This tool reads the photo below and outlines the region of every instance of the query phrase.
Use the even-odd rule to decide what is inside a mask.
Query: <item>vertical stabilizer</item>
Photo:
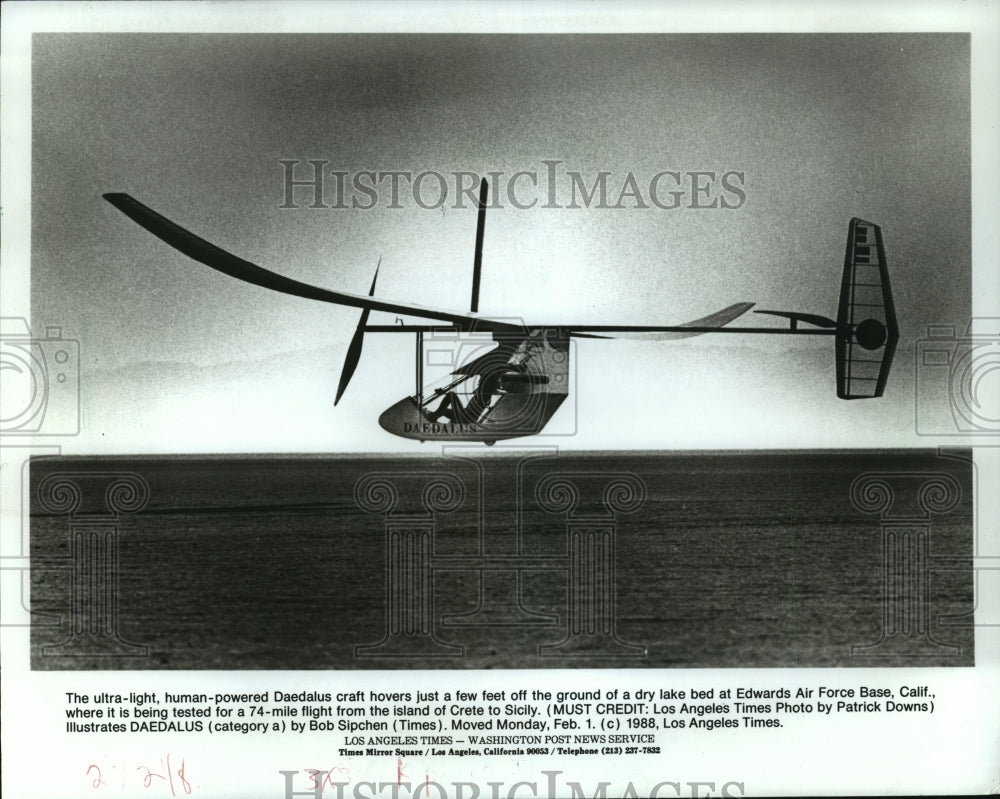
[[[880,227],[855,217],[850,222],[838,312],[836,339],[837,393],[841,399],[874,398],[883,394],[898,338],[898,331]]]

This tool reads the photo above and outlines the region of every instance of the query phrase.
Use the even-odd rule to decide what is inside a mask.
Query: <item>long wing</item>
[[[521,327],[480,317],[474,314],[461,314],[409,304],[388,302],[368,296],[332,291],[301,282],[270,271],[236,256],[186,230],[125,193],[110,193],[103,195],[105,199],[138,224],[165,242],[189,257],[227,275],[265,288],[299,297],[359,308],[420,317],[451,323],[464,330],[501,331],[518,331]]]
[[[525,333],[524,325],[482,317],[473,313],[458,313],[411,304],[389,302],[368,296],[328,290],[283,276],[238,257],[188,231],[127,194],[121,193],[103,194],[106,200],[146,230],[189,257],[227,275],[252,284],[294,296],[364,309],[418,317],[449,323],[461,330],[503,333]],[[651,338],[655,340],[680,339],[716,330],[747,311],[753,303],[738,303],[701,319],[675,326],[640,327],[559,325],[530,325],[530,327],[558,327],[570,335],[595,338]],[[408,332],[413,327],[369,326],[365,330]]]

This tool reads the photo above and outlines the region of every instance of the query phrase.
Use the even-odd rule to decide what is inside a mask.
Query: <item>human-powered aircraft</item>
[[[480,188],[470,311],[454,312],[375,298],[377,267],[368,296],[328,290],[291,279],[237,257],[186,230],[123,192],[104,195],[105,199],[145,229],[189,257],[223,273],[252,284],[295,296],[362,309],[360,320],[348,348],[334,402],[339,402],[361,358],[364,333],[414,334],[416,339],[415,394],[400,400],[382,413],[378,423],[391,434],[421,441],[481,441],[487,444],[541,432],[570,391],[570,340],[574,338],[641,338],[667,341],[710,333],[834,336],[837,396],[843,399],[875,398],[883,394],[898,337],[898,332],[880,227],[857,218],[850,220],[837,320],[810,313],[764,310],[755,311],[787,319],[788,327],[727,327],[755,304],[742,301],[689,323],[667,326],[532,324],[482,316],[478,312],[488,184],[484,178]],[[486,333],[493,339],[454,369],[447,379],[429,386],[423,386],[424,335]],[[371,310],[433,320],[433,324],[368,324]]]

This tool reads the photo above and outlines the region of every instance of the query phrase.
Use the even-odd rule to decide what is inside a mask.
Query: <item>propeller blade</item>
[[[368,311],[366,308],[362,313],[359,324],[349,345],[335,399],[334,406],[338,404],[356,369],[361,357],[363,343],[364,329],[368,316]]]
[[[335,398],[334,405],[336,406],[343,395],[359,363],[363,346],[364,331],[369,315],[369,309],[365,308],[362,312],[358,325],[349,345]],[[381,259],[380,257],[370,289],[369,296],[374,295]]]

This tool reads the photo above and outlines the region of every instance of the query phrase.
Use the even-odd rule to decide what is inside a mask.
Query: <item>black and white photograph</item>
[[[731,6],[733,25],[691,7],[519,4],[374,4],[259,4],[260,18],[232,4],[107,4],[13,3],[3,43],[3,618],[4,791],[20,796],[732,796],[940,791],[976,794],[996,789],[1000,586],[995,482],[1000,464],[997,238],[997,4],[971,9],[942,2],[905,9],[889,3],[767,16],[763,5]],[[54,761],[44,771],[10,763],[40,744]]]

